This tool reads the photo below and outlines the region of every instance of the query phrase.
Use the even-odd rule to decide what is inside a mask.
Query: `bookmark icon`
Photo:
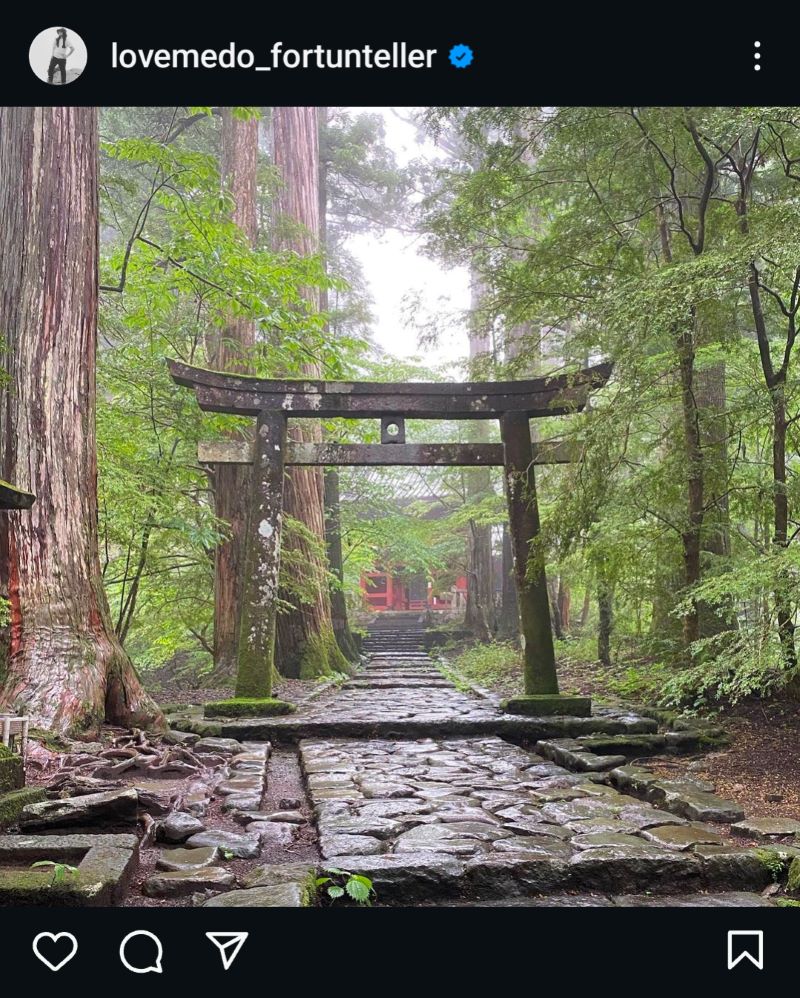
[[[223,968],[226,972],[230,968],[248,937],[250,932],[205,932],[206,937],[218,948],[221,957]]]

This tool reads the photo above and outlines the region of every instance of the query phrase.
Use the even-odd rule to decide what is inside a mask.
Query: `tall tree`
[[[250,493],[251,468],[243,465],[219,464],[214,469],[214,491],[216,516],[228,525],[228,536],[215,548],[214,623],[214,671],[222,677],[235,674],[238,633],[238,611],[247,519],[247,498]],[[258,119],[251,115],[234,114],[234,108],[222,108],[222,145],[221,168],[223,184],[232,201],[231,219],[238,227],[250,246],[255,246],[257,235],[257,197]],[[256,337],[256,322],[249,314],[231,315],[222,329],[215,332],[209,347],[209,362],[212,369],[252,374],[252,353]]]
[[[160,717],[114,633],[100,573],[97,520],[97,461],[95,439],[95,373],[98,290],[98,156],[96,108],[0,108],[0,326],[7,341],[3,360],[9,380],[0,407],[3,476],[36,493],[38,500],[31,512],[10,514],[3,524],[12,619],[10,659],[0,699],[4,706],[24,709],[38,726],[60,733],[95,727],[105,720],[126,725],[150,723]]]
[[[325,531],[327,554],[333,578],[330,593],[332,624],[338,646],[345,658],[355,661],[358,657],[358,649],[349,625],[344,587],[344,570],[341,525],[340,484],[339,468],[331,467],[324,470]],[[328,216],[328,177],[329,159],[320,155],[319,162],[319,209],[320,245],[325,255],[325,265],[327,273],[329,256],[327,214]],[[319,140],[328,128],[328,107],[319,107],[318,114]],[[327,286],[320,289],[320,309],[326,316],[329,310],[329,299]]]
[[[277,630],[279,668],[286,674],[310,677],[346,667],[346,661],[338,647],[333,630],[325,548],[324,485],[321,469],[292,467],[286,475],[284,509],[299,525],[284,542],[290,563],[310,580],[314,595],[279,616]],[[274,162],[280,179],[276,208],[276,243],[279,248],[302,257],[317,255],[320,250],[319,148],[317,110],[313,107],[275,107],[273,111]],[[289,438],[298,442],[322,442],[320,423],[304,420],[289,426]],[[313,356],[302,367],[302,375],[314,378],[322,377],[321,365]],[[308,287],[303,291],[311,312],[319,309],[319,298],[317,288]]]

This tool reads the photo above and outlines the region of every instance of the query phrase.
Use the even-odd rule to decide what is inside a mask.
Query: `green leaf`
[[[343,896],[345,892],[343,888],[339,886],[333,885],[328,888],[327,891],[328,895],[332,898],[335,899]]]
[[[345,888],[349,896],[354,900],[360,903],[366,903],[369,899],[372,892],[371,882],[362,877],[351,877],[347,882]]]

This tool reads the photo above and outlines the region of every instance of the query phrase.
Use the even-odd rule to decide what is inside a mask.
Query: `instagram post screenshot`
[[[800,908],[800,126],[789,39],[751,29],[699,32],[561,22],[560,42],[464,15],[442,28],[399,13],[392,22],[233,15],[178,25],[162,14],[103,23],[72,9],[26,14],[9,29],[0,77],[0,967],[4,979],[71,987],[202,988],[229,982],[296,988],[301,980],[455,983],[464,948],[487,953],[524,931],[543,961],[557,953],[564,982],[643,981],[657,974],[742,989],[792,973],[791,908]]]

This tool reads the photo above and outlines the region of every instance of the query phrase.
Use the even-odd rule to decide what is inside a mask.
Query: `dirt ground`
[[[800,821],[800,703],[787,700],[752,698],[721,710],[713,717],[725,730],[731,742],[728,746],[703,755],[649,759],[647,765],[673,777],[679,770],[685,773],[688,765],[693,775],[713,783],[721,796],[735,800],[743,806],[748,815],[791,817]],[[600,698],[608,697],[596,664],[571,661],[560,668],[562,687]]]

